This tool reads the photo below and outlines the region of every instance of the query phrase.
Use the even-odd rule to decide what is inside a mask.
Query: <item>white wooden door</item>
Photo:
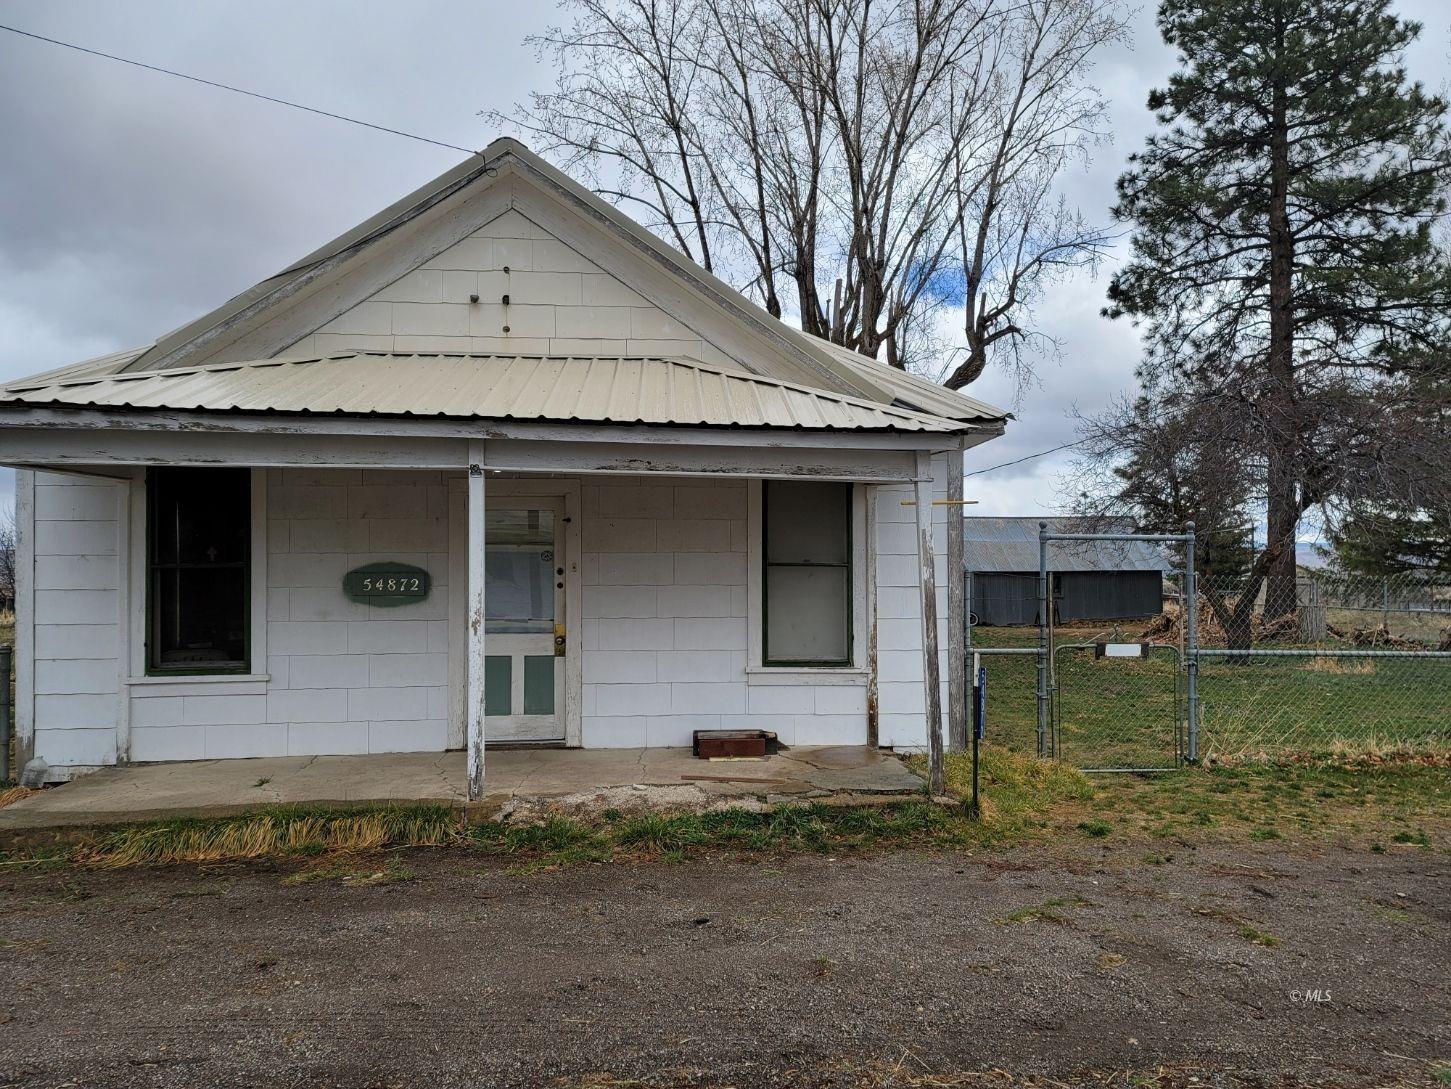
[[[562,553],[564,504],[562,497],[502,497],[486,505],[485,609],[486,613],[485,726],[488,742],[543,742],[564,740],[565,626],[565,558]]]

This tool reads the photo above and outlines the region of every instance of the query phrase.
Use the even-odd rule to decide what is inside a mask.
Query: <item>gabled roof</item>
[[[1132,532],[1132,527],[1126,521],[1106,527],[1078,518],[1029,516],[1025,517],[965,517],[965,566],[968,571],[984,573],[1036,573],[1039,569],[1039,522],[1047,521],[1050,532]],[[1172,565],[1162,549],[1149,542],[1080,541],[1076,542],[1049,542],[1049,569],[1055,572],[1171,571]]]
[[[915,408],[950,419],[1004,421],[1008,413],[822,341],[782,322],[668,245],[620,211],[512,139],[505,137],[298,261],[207,314],[165,336],[120,366],[125,373],[226,361],[229,345],[248,345],[248,334],[305,300],[325,298],[336,311],[365,298],[369,292],[347,278],[381,249],[416,244],[423,232],[458,217],[485,192],[506,178],[528,187],[535,198],[550,200],[612,237],[625,250],[665,272],[701,306],[746,329],[763,348],[738,359],[743,370],[841,395]]]
[[[13,383],[0,390],[0,404],[39,407],[153,409],[188,411],[603,423],[809,430],[954,433],[971,430],[974,425],[685,360],[651,357],[590,357],[357,351],[311,356]]]

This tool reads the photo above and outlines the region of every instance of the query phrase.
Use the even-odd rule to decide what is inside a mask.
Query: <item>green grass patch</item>
[[[1248,923],[1242,923],[1238,928],[1239,935],[1254,944],[1269,948],[1275,948],[1281,944],[1281,939],[1276,935],[1259,929]]]

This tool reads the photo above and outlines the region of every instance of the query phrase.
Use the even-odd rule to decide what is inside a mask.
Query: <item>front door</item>
[[[532,497],[490,499],[486,509],[485,608],[485,729],[487,742],[555,742],[564,740],[565,561],[563,554],[563,499]]]

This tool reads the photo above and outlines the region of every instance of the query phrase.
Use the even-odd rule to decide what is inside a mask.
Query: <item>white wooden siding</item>
[[[684,746],[695,729],[758,728],[774,730],[786,744],[862,744],[867,736],[865,675],[840,684],[798,675],[776,678],[749,671],[748,535],[750,490],[746,481],[699,481],[620,477],[589,480],[583,484],[583,744],[588,747]]]
[[[179,695],[172,683],[151,683],[132,686],[131,758],[139,761],[254,756],[341,754],[443,750],[447,743],[449,633],[448,487],[438,471],[330,470],[281,469],[267,471],[266,659],[252,664],[265,681],[199,681]],[[344,573],[355,566],[385,560],[417,565],[431,572],[433,590],[425,602],[398,608],[378,608],[349,601],[341,590]]]
[[[20,528],[31,535],[34,560],[29,570],[33,616],[33,660],[26,686],[26,733],[33,729],[34,751],[52,765],[54,780],[116,761],[117,726],[121,707],[120,526],[122,492],[129,485],[73,475],[36,472],[32,477],[30,507],[34,520]]]
[[[880,485],[876,505],[877,534],[879,745],[907,749],[927,747],[924,704],[921,614],[914,507],[901,505],[914,497],[912,485]],[[938,627],[939,664],[945,725],[947,701],[947,604],[946,530],[948,517],[961,517],[960,507],[933,506],[933,518]],[[946,498],[946,457],[961,456],[955,453],[934,456],[931,492],[934,499]]]
[[[365,348],[405,351],[436,350],[601,355],[668,355],[733,366],[734,362],[698,334],[513,208],[289,347],[283,354]],[[506,293],[511,301],[506,308],[501,301]]]
[[[449,553],[449,474],[432,471],[267,470],[265,575],[266,657],[248,678],[147,680],[128,685],[131,759],[141,761],[256,756],[443,750],[449,744],[450,571],[462,567]],[[867,738],[865,673],[771,675],[750,661],[749,486],[745,480],[625,477],[581,477],[581,610],[569,623],[581,655],[581,743],[587,747],[687,745],[694,729],[755,727],[775,730],[787,744],[862,744]],[[118,498],[122,487],[72,477],[36,476],[36,538],[49,550],[36,557],[34,707],[36,750],[54,765],[84,769],[115,761],[120,684]],[[875,505],[880,742],[905,749],[925,746],[917,590],[910,486],[880,486]],[[340,591],[343,574],[355,565],[382,560],[412,563],[430,570],[435,591],[420,605],[383,610],[349,602]],[[946,520],[953,508],[935,507],[944,649]]]

